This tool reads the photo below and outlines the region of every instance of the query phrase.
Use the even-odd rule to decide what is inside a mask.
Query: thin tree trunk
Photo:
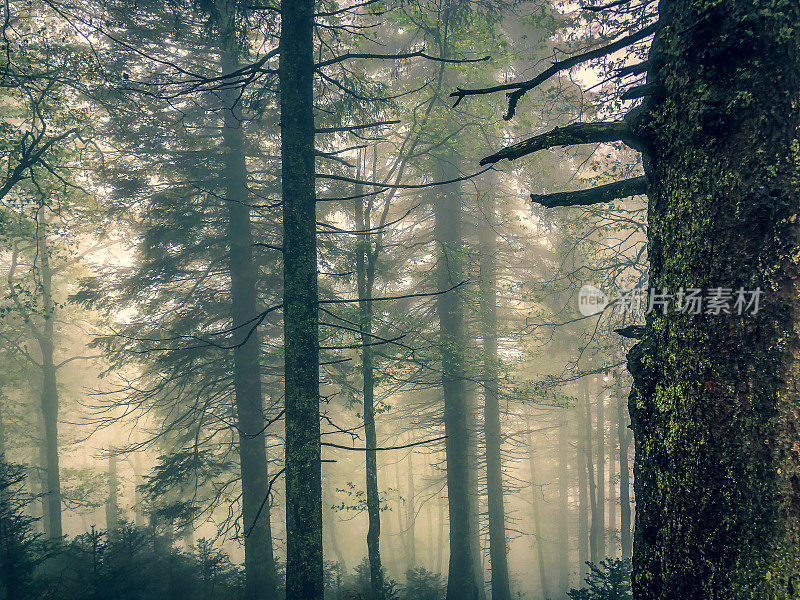
[[[549,598],[549,587],[547,581],[547,575],[545,563],[544,542],[539,509],[541,490],[537,485],[537,475],[535,451],[532,432],[532,424],[530,414],[526,413],[527,440],[529,460],[531,495],[535,541],[542,598],[546,599]]]
[[[568,493],[569,489],[568,472],[568,422],[565,413],[558,431],[558,491],[559,495],[557,525],[557,538],[558,548],[557,552],[558,570],[558,594],[565,594],[569,587],[569,543],[568,520],[569,512]]]
[[[609,437],[608,457],[609,475],[608,479],[609,483],[608,494],[608,524],[607,528],[610,541],[610,549],[608,554],[613,557],[617,557],[617,505],[618,501],[617,494],[617,460],[618,456],[616,438],[615,433],[617,429],[616,425],[617,417],[616,407],[612,406],[611,414],[609,420],[609,431],[611,435]]]
[[[225,203],[227,211],[227,235],[229,247],[229,267],[231,279],[231,316],[233,328],[233,382],[237,415],[238,444],[242,492],[242,515],[245,555],[245,600],[270,600],[276,597],[278,584],[272,545],[269,499],[265,498],[268,486],[264,408],[260,362],[261,343],[257,327],[258,314],[257,271],[253,255],[253,241],[245,146],[246,142],[239,90],[232,87],[223,90],[224,105],[224,125],[223,130]],[[239,68],[239,52],[233,27],[225,12],[220,18],[222,71],[230,74]]]
[[[585,429],[584,434],[585,446],[585,454],[584,459],[587,469],[589,503],[591,515],[591,524],[589,534],[589,541],[590,561],[594,564],[598,564],[599,556],[598,552],[599,548],[600,522],[600,518],[598,514],[597,489],[593,461],[592,438],[592,420],[589,393],[589,386],[585,382],[583,390],[585,419],[584,421]]]
[[[400,451],[395,451],[396,459],[394,465],[395,486],[399,497],[398,498],[396,518],[398,529],[398,542],[402,547],[404,559],[404,571],[410,568],[410,550],[408,540],[408,534],[407,511],[405,506],[408,501],[407,497],[403,489],[401,478],[401,464]]]
[[[606,555],[606,491],[605,468],[606,457],[605,448],[605,396],[601,381],[598,381],[598,393],[596,403],[597,416],[595,429],[597,446],[596,453],[596,497],[598,522],[597,531],[597,552],[598,560],[602,560]]]
[[[486,590],[483,563],[483,555],[480,528],[480,504],[481,500],[480,485],[480,435],[477,422],[477,397],[476,390],[470,388],[467,392],[468,404],[468,428],[470,439],[470,447],[468,461],[469,487],[471,495],[470,500],[470,550],[472,558],[478,596],[478,600],[486,600]]]
[[[145,516],[141,492],[139,487],[142,482],[142,472],[141,457],[139,452],[134,452],[133,455],[132,460],[134,476],[134,522],[136,527],[145,528],[147,523]]]
[[[433,499],[430,498],[426,503],[426,538],[428,550],[427,555],[427,565],[431,566],[435,564],[436,556],[436,541],[434,537],[434,504]],[[431,473],[430,480],[435,487],[434,472],[431,468]]]
[[[323,485],[323,514],[324,518],[323,527],[323,534],[327,534],[329,545],[334,554],[338,563],[343,571],[346,572],[346,563],[338,541],[336,523],[336,519],[331,513],[331,494],[328,484]]]
[[[377,438],[375,420],[374,391],[375,384],[374,367],[374,352],[372,332],[373,316],[371,299],[373,292],[375,277],[375,270],[378,254],[372,251],[371,235],[366,234],[356,247],[356,270],[360,317],[361,364],[363,384],[363,413],[366,447],[365,455],[366,469],[366,495],[368,519],[367,546],[370,574],[371,595],[374,600],[384,600],[384,585],[380,551],[380,536],[381,528],[377,457]],[[362,186],[357,186],[355,193],[355,204],[356,226],[358,230],[367,231],[371,230],[371,199],[368,207],[362,194]],[[362,162],[360,159],[356,179],[362,179]]]
[[[438,521],[438,536],[436,563],[436,573],[442,573],[443,561],[443,556],[445,547],[444,530],[445,513],[444,508],[445,503],[441,495],[437,495]]]
[[[579,401],[575,409],[576,421],[576,446],[575,463],[578,476],[579,499],[578,522],[578,568],[579,580],[583,580],[583,575],[586,569],[586,562],[590,560],[589,551],[589,514],[588,475],[585,442],[585,415],[582,401]]]
[[[311,0],[297,0],[282,4],[279,77],[280,85],[282,180],[284,281],[285,424],[287,534],[286,597],[307,600],[322,600],[324,591],[323,578],[320,428],[319,411],[319,348],[316,237],[315,150],[314,144],[315,132],[313,101],[314,51],[313,31],[315,2]]]
[[[120,515],[118,495],[119,491],[119,484],[117,470],[117,457],[112,448],[108,458],[108,494],[105,507],[106,521],[106,527],[107,531],[112,532],[118,528]]]
[[[486,218],[490,221],[481,223],[479,233],[479,241],[481,248],[480,281],[481,289],[481,336],[483,340],[482,358],[483,366],[484,412],[489,536],[489,552],[491,568],[491,600],[511,600],[508,568],[501,447],[502,435],[499,402],[499,368],[497,330],[497,268],[496,264],[497,244],[494,226],[494,196],[489,192],[489,205],[485,209]]]
[[[407,487],[408,493],[406,507],[406,516],[407,540],[409,552],[409,568],[413,568],[417,565],[416,554],[416,530],[415,526],[416,522],[415,475],[413,461],[413,450],[409,450],[407,457]]]

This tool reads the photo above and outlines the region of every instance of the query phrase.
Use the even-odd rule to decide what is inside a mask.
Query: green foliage
[[[3,598],[23,598],[30,594],[34,569],[40,560],[40,541],[33,529],[34,519],[25,513],[26,506],[33,500],[24,490],[26,476],[24,467],[6,462],[0,454],[0,588]]]
[[[587,561],[590,571],[585,580],[587,587],[580,589],[571,589],[567,594],[571,600],[632,600],[631,583],[631,562],[627,559],[614,559],[606,558],[601,562],[599,567]]]
[[[169,539],[157,535],[151,530],[124,524],[112,532],[91,531],[74,539],[52,558],[39,575],[41,586],[48,596],[52,594],[61,600],[75,600],[89,598],[96,600],[147,600],[159,598],[194,598],[208,600],[237,597],[242,584],[239,568],[231,564],[227,556],[205,539],[201,540],[192,552],[182,552],[172,547]]]
[[[440,574],[431,572],[422,567],[415,567],[406,571],[406,585],[402,596],[403,600],[444,600],[446,590],[446,586]]]

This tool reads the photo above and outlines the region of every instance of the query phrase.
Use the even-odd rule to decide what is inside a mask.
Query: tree
[[[283,4],[280,45],[281,172],[283,214],[285,401],[285,448],[287,531],[286,597],[322,600],[324,591],[323,580],[320,425],[319,418],[319,354],[316,224],[314,90],[314,0],[300,0]]]
[[[594,52],[615,51],[655,33],[647,62],[639,67],[648,82],[625,93],[626,98],[645,98],[641,106],[629,112],[616,137],[644,152],[645,178],[558,198],[536,196],[544,205],[595,202],[642,192],[646,182],[649,201],[648,249],[651,261],[650,288],[675,294],[688,289],[723,290],[723,305],[717,309],[651,311],[638,344],[627,355],[634,384],[629,403],[636,444],[635,486],[637,502],[633,563],[633,594],[642,599],[682,597],[730,598],[792,596],[800,563],[798,548],[798,466],[792,433],[797,424],[787,393],[797,383],[797,361],[788,348],[796,343],[797,302],[796,239],[792,233],[798,210],[798,51],[800,47],[800,7],[789,1],[746,2],[737,0],[716,3],[661,1],[658,20]],[[582,141],[608,139],[591,126],[531,138],[530,144],[576,143],[575,132],[588,134]],[[541,77],[513,86],[509,117],[520,97],[544,78],[590,57],[587,53],[559,62]],[[734,293],[763,292],[758,312],[753,305],[736,308]]]
[[[629,560],[611,559],[604,559],[599,566],[589,562],[590,571],[585,579],[587,586],[578,590],[572,589],[566,594],[571,600],[631,600],[631,569]]]

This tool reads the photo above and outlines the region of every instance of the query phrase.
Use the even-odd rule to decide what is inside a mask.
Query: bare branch
[[[521,82],[504,84],[487,88],[475,89],[465,89],[459,88],[449,96],[456,98],[454,108],[467,96],[495,93],[499,91],[514,90],[508,94],[509,101],[508,112],[503,118],[508,121],[514,116],[517,104],[524,94],[540,85],[561,71],[569,69],[581,63],[599,58],[615,52],[629,45],[638,42],[657,31],[658,21],[636,32],[604,46],[582,53],[554,63],[547,69],[533,79]]]
[[[321,446],[356,451],[364,451],[371,450],[380,451],[397,450],[429,444],[444,440],[448,437],[446,436],[439,437],[403,445],[371,448],[361,447],[354,447],[326,442],[321,442]]]
[[[643,85],[630,88],[621,95],[621,99],[626,100],[637,99],[651,94],[662,85],[656,82],[652,82]]]
[[[316,129],[316,133],[329,133],[350,132],[370,128],[398,124],[402,121],[398,120],[387,120],[351,126],[338,127],[318,128]]]
[[[614,122],[580,123],[556,128],[548,132],[533,137],[503,149],[481,160],[480,165],[492,164],[504,159],[512,160],[537,151],[557,146],[621,141],[633,143],[633,137],[628,126],[624,121]]]
[[[436,62],[461,64],[483,62],[489,60],[489,56],[471,59],[447,59],[434,56],[421,51],[413,51],[413,52],[390,54],[368,53],[352,53],[348,52],[339,56],[317,63],[314,67],[319,68],[343,62],[347,60],[357,59],[396,60],[402,60],[417,57]]]
[[[557,193],[541,195],[531,194],[532,201],[548,208],[566,206],[584,206],[613,201],[613,200],[632,196],[646,194],[648,186],[646,177],[641,176],[579,191]]]

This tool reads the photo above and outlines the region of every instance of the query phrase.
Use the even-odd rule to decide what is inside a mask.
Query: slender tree
[[[508,571],[501,447],[502,437],[499,401],[500,394],[499,386],[498,328],[497,305],[497,268],[496,264],[497,246],[494,218],[495,208],[494,191],[490,189],[484,209],[485,221],[479,224],[479,239],[481,255],[480,273],[482,354],[483,372],[484,412],[490,556],[491,568],[491,588],[493,600],[510,600],[511,596]],[[496,185],[498,178],[493,178]]]

